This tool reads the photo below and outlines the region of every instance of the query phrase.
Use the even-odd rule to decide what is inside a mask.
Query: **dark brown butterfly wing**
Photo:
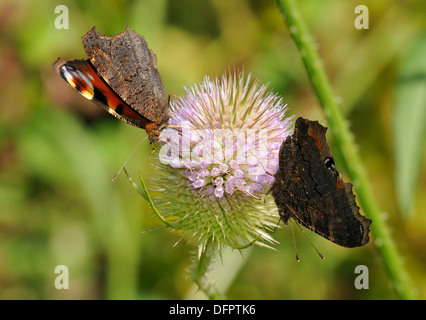
[[[95,27],[82,37],[83,46],[91,62],[102,77],[123,100],[141,115],[147,119],[155,123],[160,127],[168,120],[168,99],[159,73],[157,69],[157,63],[155,54],[149,49],[145,40],[142,36],[127,28],[124,32],[111,37],[105,36],[100,36]]]
[[[367,219],[359,213],[359,209],[356,203],[351,184],[343,182],[334,166],[334,161],[325,137],[327,129],[323,127],[316,121],[310,121],[299,117],[296,122],[294,134],[286,139],[281,146],[279,157],[280,165],[275,177],[275,181],[272,190],[273,195],[283,221],[287,223],[289,218],[293,218],[304,226],[333,242],[346,247],[362,246],[369,241],[369,227],[371,220]]]

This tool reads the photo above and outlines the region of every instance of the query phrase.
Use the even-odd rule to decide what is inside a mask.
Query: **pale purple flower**
[[[187,89],[183,97],[173,100],[170,106],[171,116],[168,127],[161,133],[160,140],[163,144],[160,152],[161,170],[165,173],[156,181],[162,193],[159,201],[164,213],[176,220],[175,224],[188,237],[198,239],[203,246],[210,241],[216,242],[219,248],[225,245],[236,247],[261,235],[261,240],[273,241],[265,229],[274,229],[279,218],[274,206],[268,207],[262,199],[273,183],[273,175],[278,167],[278,154],[281,143],[291,132],[292,117],[285,118],[286,106],[278,96],[268,90],[267,85],[261,85],[257,79],[234,73],[212,80],[207,76],[201,84]]]

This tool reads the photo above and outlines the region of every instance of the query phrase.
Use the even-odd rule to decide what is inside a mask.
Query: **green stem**
[[[330,130],[345,161],[362,209],[369,218],[373,220],[371,227],[375,240],[375,245],[381,256],[392,281],[397,294],[402,299],[414,299],[415,295],[411,282],[395,245],[390,235],[387,225],[383,219],[368,182],[357,150],[353,138],[340,109],[339,109],[330,83],[312,41],[310,33],[294,0],[277,0],[278,5],[284,16],[292,37],[299,51],[313,87],[327,118]]]
[[[212,300],[225,299],[217,290],[208,277],[208,270],[213,261],[216,256],[217,252],[213,246],[212,242],[209,242],[205,247],[201,247],[196,260],[191,267],[190,271],[190,275],[193,280],[197,285],[201,291],[205,293],[208,298]]]

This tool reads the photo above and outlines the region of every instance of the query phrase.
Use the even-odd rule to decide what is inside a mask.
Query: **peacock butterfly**
[[[279,168],[275,175],[275,180],[271,190],[281,218],[287,226],[290,217],[302,225],[336,244],[346,247],[354,247],[366,245],[369,240],[369,227],[372,221],[360,214],[352,188],[352,184],[343,182],[335,166],[334,159],[332,155],[325,136],[327,129],[316,121],[311,121],[300,117],[296,120],[294,133],[282,143],[279,153]]]
[[[87,59],[69,61],[60,58],[54,63],[53,67],[67,83],[89,100],[94,102],[119,119],[127,123],[146,130],[151,143],[157,142],[161,131],[166,125],[169,118],[168,107],[168,99],[157,66],[156,56],[148,47],[145,38],[128,28],[123,32],[112,37],[100,36],[94,26],[87,34],[82,37],[83,46],[88,56]]]

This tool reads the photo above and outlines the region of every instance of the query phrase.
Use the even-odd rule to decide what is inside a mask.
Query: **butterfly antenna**
[[[262,162],[260,160],[259,162],[266,174],[271,175],[269,176],[273,176],[275,175],[267,171]],[[252,150],[246,150],[250,153],[257,158],[257,157]],[[268,193],[270,192],[269,190]]]
[[[319,251],[308,236],[307,235],[297,222],[295,222],[296,224],[308,240],[316,251],[320,257],[320,258],[324,260],[325,259],[324,257]]]
[[[235,188],[233,192],[231,193],[231,197],[232,195],[235,190],[238,190],[246,194],[251,197],[255,198],[257,200],[262,200],[261,198],[249,192],[249,191],[238,188]]]
[[[140,146],[148,137],[149,136],[147,136],[138,143],[138,144],[131,153],[126,160],[122,165],[117,173],[113,178],[112,181],[115,181],[118,177],[125,166],[129,160]]]
[[[299,257],[297,248],[296,243],[295,234],[293,226],[293,222],[291,218],[290,220],[290,224],[292,232],[294,247],[294,249],[296,254],[296,258],[297,262],[300,262],[300,258]]]
[[[182,129],[187,129],[191,130],[194,128],[184,126],[176,125],[168,125],[165,127],[169,128],[180,129],[184,128]]]

